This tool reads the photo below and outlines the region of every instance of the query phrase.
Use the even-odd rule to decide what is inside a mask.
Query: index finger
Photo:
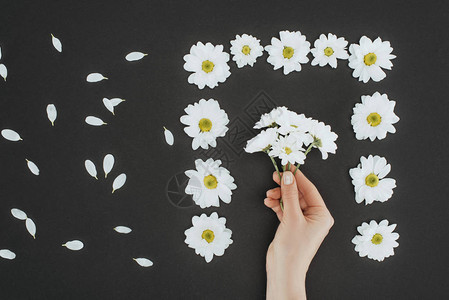
[[[298,169],[296,172],[295,177],[299,189],[303,195],[305,201],[308,207],[309,206],[317,206],[326,207],[325,203],[323,199],[317,189],[315,185]],[[291,172],[295,172],[296,166],[292,165],[290,168]]]

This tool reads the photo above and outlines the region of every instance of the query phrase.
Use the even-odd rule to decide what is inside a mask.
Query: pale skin
[[[282,174],[282,184],[277,173],[273,172],[273,180],[282,186],[267,191],[264,204],[275,212],[280,222],[274,238],[268,248],[266,261],[267,277],[267,299],[281,300],[286,299],[306,299],[305,278],[309,266],[318,249],[334,223],[334,220],[326,206],[320,194],[312,182],[311,183],[299,169],[294,176],[295,166],[291,166],[291,172],[287,171]],[[284,210],[281,209],[280,202],[281,194]]]

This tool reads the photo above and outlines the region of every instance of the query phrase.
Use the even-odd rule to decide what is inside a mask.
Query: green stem
[[[307,155],[312,149],[314,145],[312,142],[307,149],[305,153],[305,156],[307,156]],[[295,169],[294,173],[292,174],[296,175],[296,173],[300,166],[300,164],[298,164]]]
[[[278,167],[273,157],[269,155],[267,156],[269,156],[276,171],[279,177],[280,182],[280,186],[281,184],[282,176],[281,175]],[[280,198],[280,204],[282,211],[284,210],[282,198]],[[285,165],[284,167],[284,172],[285,170]],[[267,152],[266,152],[267,154],[269,153]]]

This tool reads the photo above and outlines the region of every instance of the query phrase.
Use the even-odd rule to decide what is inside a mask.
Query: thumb
[[[281,189],[281,195],[284,207],[284,214],[287,215],[297,216],[302,213],[299,202],[298,188],[297,187],[295,177],[290,171],[285,171],[282,176]]]

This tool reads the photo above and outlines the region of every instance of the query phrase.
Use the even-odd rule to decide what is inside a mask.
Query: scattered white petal
[[[112,154],[108,154],[104,157],[103,164],[103,169],[105,174],[105,178],[107,178],[107,176],[110,172],[112,169],[114,165],[115,159],[113,155]]]
[[[163,126],[164,130],[165,139],[168,145],[170,145],[170,146],[174,144],[174,137],[171,131],[164,127]]]
[[[4,138],[10,141],[18,141],[22,140],[22,139],[18,133],[13,130],[9,129],[3,129],[1,133]]]
[[[113,106],[109,98],[103,98],[103,103],[106,108],[114,115],[115,115],[114,110],[114,104]]]
[[[114,191],[120,189],[125,183],[127,178],[125,173],[122,173],[114,179],[113,184],[113,188],[112,193],[114,193]]]
[[[98,180],[97,175],[97,171],[94,163],[90,160],[86,160],[85,163],[85,167],[88,173],[93,177]]]
[[[82,242],[78,240],[71,240],[73,241],[69,241],[62,245],[63,246],[71,250],[76,251],[81,250],[84,246],[83,242]]]
[[[40,171],[36,164],[33,162],[27,159],[26,158],[27,165],[30,171],[35,175],[39,175]]]
[[[153,265],[153,262],[150,260],[146,258],[133,258],[133,260],[137,262],[140,266],[145,267],[149,267]]]
[[[127,54],[125,58],[128,61],[135,61],[139,60],[148,55],[148,54],[143,53],[139,52],[132,52],[128,54]]]
[[[1,249],[0,252],[0,257],[2,257],[2,258],[11,260],[16,258],[16,254],[13,252],[7,249]]]
[[[61,41],[52,34],[51,35],[52,39],[52,43],[54,47],[58,52],[62,52],[62,45]]]
[[[103,76],[102,74],[98,73],[92,73],[88,75],[86,79],[89,82],[98,82],[108,78]]]
[[[2,57],[2,51],[0,46],[0,60]]]
[[[117,98],[111,98],[110,100],[111,104],[115,107],[116,106],[122,102],[126,100],[125,99]]]
[[[56,108],[54,104],[48,104],[47,109],[46,108],[48,118],[53,126],[54,126],[54,123],[57,117],[57,112]]]
[[[12,209],[11,210],[11,214],[16,218],[20,220],[26,220],[27,218],[27,217],[26,213],[19,209],[15,208],[14,208]]]
[[[35,240],[36,237],[36,226],[33,220],[29,218],[27,218],[26,221],[26,228],[28,232],[29,232],[31,236],[32,235]]]
[[[94,126],[98,126],[107,125],[104,121],[97,117],[92,116],[88,116],[87,118],[86,116],[85,122],[90,125]]]
[[[115,231],[119,233],[126,234],[130,233],[132,231],[131,228],[124,226],[118,226],[114,228]]]
[[[6,81],[8,73],[7,68],[4,64],[0,64],[0,76],[2,76],[4,80],[5,81]]]

